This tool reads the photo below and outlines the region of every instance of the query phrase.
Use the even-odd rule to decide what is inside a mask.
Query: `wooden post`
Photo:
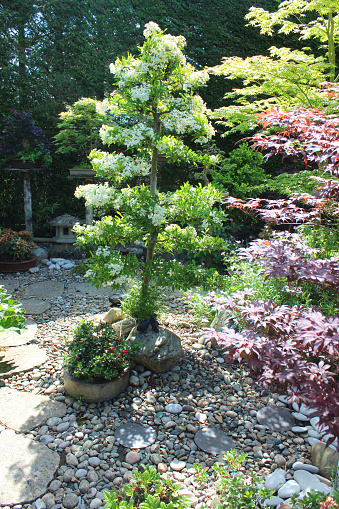
[[[32,210],[32,199],[31,192],[30,171],[26,169],[23,173],[23,186],[24,202],[25,224],[26,230],[33,235],[33,231]]]
[[[93,223],[93,207],[87,206],[85,208],[85,219],[86,225],[92,225]]]

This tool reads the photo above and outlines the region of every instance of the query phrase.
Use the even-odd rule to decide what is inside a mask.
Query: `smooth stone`
[[[67,269],[65,270],[71,269],[75,267],[75,264],[71,263],[67,263],[62,265],[62,269]]]
[[[0,351],[0,378],[7,378],[19,373],[28,371],[45,363],[49,359],[46,352],[42,349],[35,345],[25,345],[21,346],[10,348],[4,352]],[[7,371],[2,373],[1,371]]]
[[[285,404],[288,404],[288,400],[289,400],[288,396],[283,395],[279,395],[278,397],[278,401],[279,401]]]
[[[165,406],[165,411],[171,413],[175,414],[179,414],[182,411],[183,407],[179,404],[169,404]]]
[[[156,440],[157,435],[154,429],[149,426],[145,426],[138,423],[126,423],[119,426],[115,431],[115,437],[118,442],[125,447],[133,449],[144,448],[154,443]]]
[[[277,489],[285,483],[286,479],[286,474],[285,470],[280,469],[276,469],[275,471],[268,475],[268,476],[265,481],[265,486],[267,489],[276,491]]]
[[[317,443],[320,443],[320,440],[316,438],[311,437],[307,437],[309,438],[307,439],[309,444],[312,446]]]
[[[300,406],[295,402],[293,402],[292,406],[295,411],[300,413],[308,417],[309,415],[315,411],[315,410],[307,406],[303,403],[302,402]]]
[[[24,290],[23,295],[25,297],[34,297],[39,299],[44,298],[55,298],[61,296],[64,291],[64,283],[56,281],[44,281],[31,284]]]
[[[47,445],[53,442],[55,438],[50,435],[45,434],[40,437],[40,442],[41,442],[46,445]]]
[[[260,409],[257,413],[257,419],[260,424],[266,425],[269,430],[277,432],[285,432],[290,430],[295,424],[294,420],[291,415],[291,413],[288,409],[280,407],[267,406]]]
[[[299,494],[301,490],[301,489],[298,483],[294,480],[288,480],[278,491],[278,496],[284,499],[286,499],[290,497],[294,494]]]
[[[308,417],[303,414],[299,412],[292,412],[292,416],[296,419],[300,421],[305,422],[311,420]]]
[[[31,298],[33,299],[21,300],[20,302],[26,313],[26,314],[30,315],[41,314],[45,312],[49,309],[50,309],[51,305],[48,301],[36,299]]]
[[[59,402],[55,402],[46,396],[33,394],[29,392],[19,391],[5,387],[0,389],[0,418],[2,423],[6,426],[20,432],[28,432],[32,430],[37,426],[43,423],[52,416],[65,416],[67,409],[66,404]]]
[[[280,497],[274,496],[270,499],[266,499],[264,503],[264,506],[272,507],[276,507],[280,504],[284,502],[284,500]]]
[[[141,457],[140,454],[134,451],[131,451],[126,454],[125,460],[128,464],[132,465],[140,461]]]
[[[176,471],[180,471],[184,469],[186,465],[187,464],[183,461],[181,461],[179,460],[175,459],[171,461],[170,466],[172,470]]]
[[[194,439],[197,446],[205,452],[215,455],[225,454],[228,450],[235,449],[236,445],[233,439],[221,430],[214,428],[205,428],[200,430],[195,434]]]
[[[20,346],[26,344],[32,340],[33,340],[37,331],[37,326],[36,322],[30,319],[26,319],[25,324],[26,329],[21,329],[20,332],[10,332],[8,331],[0,333],[0,347],[11,347]]]
[[[45,494],[48,484],[52,481],[55,472],[59,465],[60,459],[58,454],[52,451],[43,444],[25,437],[10,430],[5,430],[0,435],[0,500],[0,504],[5,505],[19,504],[36,499]]]
[[[85,477],[86,477],[87,473],[87,470],[82,468],[78,469],[75,473],[75,476],[77,479],[81,479]]]
[[[62,503],[65,509],[74,509],[78,504],[78,496],[74,493],[69,493],[67,494],[66,494],[62,501]]]
[[[295,481],[300,485],[301,490],[311,489],[315,489],[316,491],[320,491],[324,493],[330,493],[330,488],[324,484],[320,482],[316,476],[309,472],[305,470],[296,470],[294,473],[294,477]]]
[[[306,433],[308,432],[308,428],[307,427],[299,426],[294,426],[291,431],[294,433]]]
[[[319,472],[319,470],[316,466],[308,464],[303,463],[299,461],[298,461],[294,463],[293,462],[292,469],[297,470],[304,470],[312,473],[315,474]]]
[[[324,477],[328,479],[332,479],[333,472],[336,473],[339,459],[339,453],[330,448],[324,446],[326,445],[319,443],[317,443],[312,446],[311,453],[311,458],[313,465],[319,468],[319,474]]]

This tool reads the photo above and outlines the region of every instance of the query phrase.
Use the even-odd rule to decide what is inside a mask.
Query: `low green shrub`
[[[119,490],[113,488],[111,492],[104,492],[106,502],[105,509],[133,509],[137,508],[144,509],[184,509],[188,504],[185,497],[178,492],[180,485],[176,485],[169,479],[162,479],[154,466],[146,466],[142,465],[145,471],[139,472],[136,468],[129,483],[125,485]]]
[[[273,491],[260,487],[261,480],[251,471],[248,478],[241,472],[241,468],[247,457],[246,453],[237,454],[235,450],[231,450],[226,453],[224,458],[229,466],[217,465],[215,464],[213,468],[216,473],[218,478],[217,485],[220,500],[220,504],[213,506],[217,509],[222,508],[245,509],[262,507],[265,500],[269,498],[273,495]]]

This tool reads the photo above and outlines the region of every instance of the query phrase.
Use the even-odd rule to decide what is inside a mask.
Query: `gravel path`
[[[48,352],[49,361],[38,369],[6,379],[7,387],[44,395],[67,404],[67,415],[63,418],[52,418],[26,436],[44,443],[52,450],[57,451],[61,458],[60,466],[45,495],[32,504],[14,505],[15,509],[95,509],[103,507],[103,491],[127,481],[135,467],[141,463],[156,465],[161,474],[182,483],[182,491],[192,499],[192,506],[198,507],[202,503],[211,503],[216,494],[212,466],[216,461],[223,463],[222,456],[213,456],[200,450],[194,442],[195,433],[200,429],[213,427],[229,434],[236,443],[237,450],[249,453],[244,472],[256,471],[263,480],[278,467],[287,471],[286,480],[293,479],[292,464],[297,460],[311,464],[307,435],[288,431],[283,434],[268,431],[265,426],[258,423],[256,416],[259,409],[268,405],[286,406],[278,400],[278,394],[267,394],[253,384],[245,366],[227,365],[220,356],[220,352],[206,348],[199,329],[192,327],[192,317],[178,295],[169,295],[167,302],[170,311],[161,319],[161,325],[167,326],[181,337],[185,355],[182,363],[170,372],[160,375],[144,372],[143,366],[136,366],[133,372],[133,384],[115,401],[88,405],[70,398],[63,393],[62,368],[65,337],[71,332],[77,319],[106,312],[110,306],[107,297],[95,297],[72,294],[50,299],[51,308],[43,314],[31,316],[38,324],[38,332],[34,341]],[[153,445],[139,450],[129,450],[117,444],[114,435],[115,428],[126,422],[135,422],[151,426],[157,433],[157,440]],[[19,300],[29,284],[49,280],[63,282],[66,288],[73,282],[85,282],[82,276],[71,274],[65,270],[51,272],[43,266],[38,273],[2,276],[20,281],[20,286],[12,295]],[[208,470],[208,480],[203,490],[196,481],[193,463],[199,463]],[[171,403],[176,411],[181,407],[179,413],[171,413],[164,408]]]

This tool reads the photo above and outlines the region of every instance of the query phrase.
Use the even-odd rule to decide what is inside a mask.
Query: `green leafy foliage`
[[[235,449],[227,452],[224,458],[228,464],[228,468],[222,465],[218,466],[214,464],[213,468],[218,477],[218,481],[217,485],[221,501],[217,508],[229,507],[233,509],[244,509],[261,507],[265,499],[270,498],[274,491],[263,488],[259,488],[260,480],[251,470],[248,477],[241,473],[241,468],[247,457],[246,453],[237,454]]]
[[[111,380],[120,375],[130,366],[139,349],[139,345],[135,343],[129,343],[123,338],[118,336],[109,324],[102,322],[95,326],[92,321],[86,320],[78,322],[71,337],[66,342],[68,352],[65,358],[65,365],[70,374],[76,378],[87,382]]]
[[[220,186],[228,192],[232,196],[239,198],[248,198],[262,189],[258,187],[266,181],[266,176],[262,165],[264,161],[264,157],[260,152],[256,152],[249,148],[247,143],[243,143],[237,148],[233,150],[227,158],[222,160],[220,164],[212,171],[212,180],[215,185]]]
[[[83,163],[89,165],[87,158],[93,149],[101,146],[101,139],[99,135],[99,130],[106,118],[106,115],[98,109],[99,102],[89,98],[83,98],[69,106],[66,112],[62,112],[59,116],[61,121],[57,125],[59,132],[54,138],[58,147],[56,152],[63,154],[74,154],[79,164]]]
[[[185,498],[178,492],[180,485],[175,484],[169,479],[162,479],[154,466],[146,466],[142,465],[145,470],[141,472],[135,469],[132,477],[129,483],[124,486],[119,492],[114,489],[110,492],[104,492],[106,502],[105,509],[134,509],[138,508],[143,509],[182,509],[188,505]]]
[[[20,303],[12,299],[3,286],[0,285],[0,333],[9,330],[15,332],[19,332],[23,328],[25,320],[24,311]]]
[[[133,317],[138,321],[146,319],[154,313],[160,313],[163,309],[162,301],[163,293],[159,288],[150,284],[145,295],[141,294],[141,283],[138,282],[133,284],[125,298],[122,302],[122,309],[127,315]]]
[[[335,81],[335,46],[339,39],[339,8],[337,0],[290,0],[281,2],[278,8],[275,12],[269,12],[257,7],[251,7],[249,12],[246,17],[252,26],[259,27],[262,34],[272,35],[274,29],[277,25],[279,28],[279,33],[285,34],[298,33],[300,40],[316,39],[322,43],[327,52],[327,56],[330,67],[330,81]],[[309,12],[315,13],[317,17],[309,22],[305,22],[305,15]]]

